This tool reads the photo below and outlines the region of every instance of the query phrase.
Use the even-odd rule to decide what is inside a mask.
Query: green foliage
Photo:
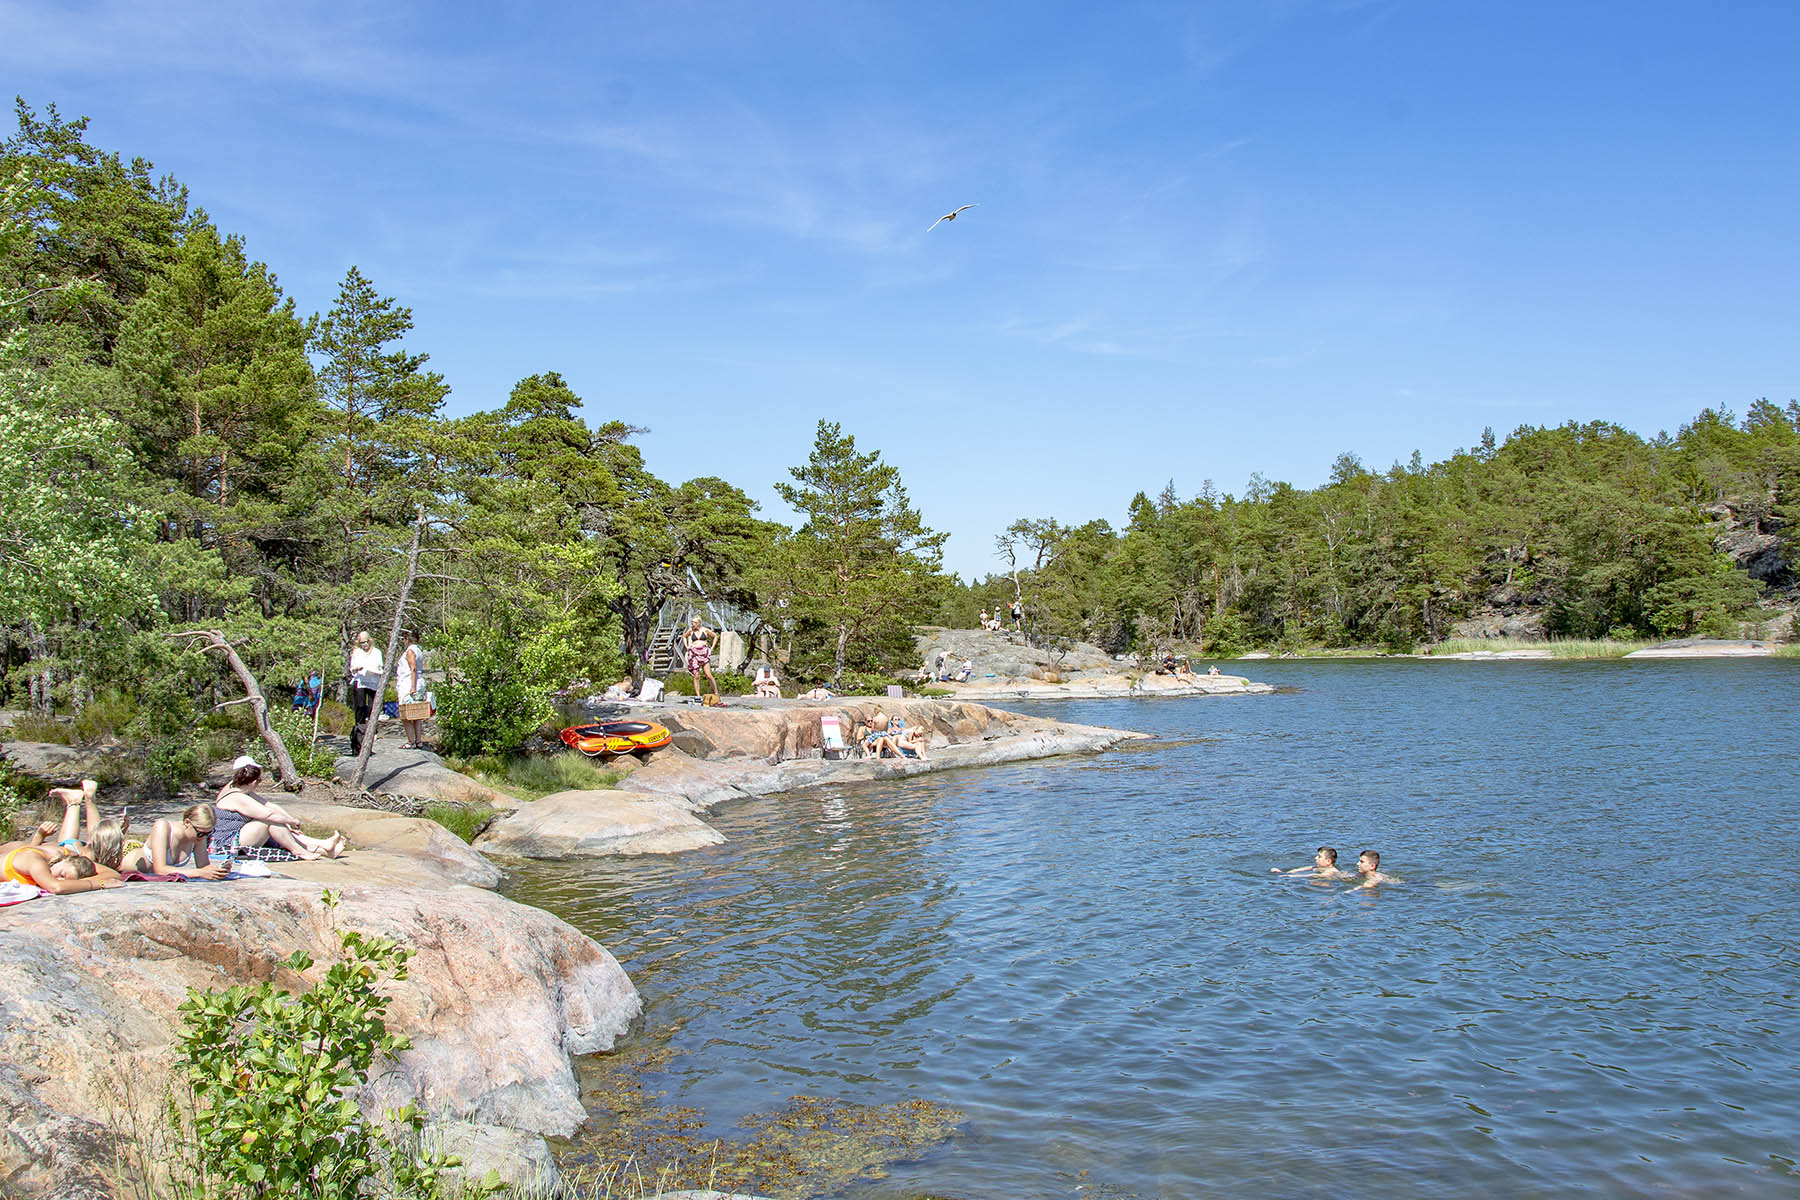
[[[891,674],[879,672],[845,671],[838,680],[835,690],[844,695],[857,696],[885,696],[889,686],[903,682]]]
[[[149,780],[162,788],[165,793],[173,794],[187,783],[200,781],[203,777],[204,765],[199,747],[191,735],[172,735],[157,742],[151,747],[146,760],[146,773]]]
[[[794,483],[777,483],[778,494],[804,518],[802,527],[776,540],[763,590],[770,598],[788,606],[798,627],[801,657],[798,673],[817,674],[830,664],[830,678],[842,679],[846,666],[882,641],[905,643],[908,626],[924,620],[939,603],[941,549],[946,535],[932,532],[911,505],[896,469],[881,462],[879,452],[857,453],[853,436],[844,434],[837,424],[820,420],[809,462],[790,470]]]
[[[448,764],[460,773],[476,778],[507,794],[523,800],[532,800],[565,790],[596,790],[614,788],[621,776],[620,772],[604,765],[603,760],[591,759],[573,751],[544,755],[480,756],[468,759],[447,759]]]
[[[280,706],[269,713],[270,724],[281,737],[296,770],[301,776],[322,779],[332,779],[337,755],[330,746],[313,742],[313,715],[306,710]],[[244,740],[242,752],[256,756],[261,753],[263,745],[260,735],[252,734]]]
[[[1202,637],[1208,653],[1222,657],[1236,657],[1250,648],[1250,626],[1242,615],[1229,612],[1206,621]]]
[[[437,721],[446,753],[459,757],[505,754],[516,749],[554,714],[549,694],[569,677],[575,651],[552,629],[521,641],[506,624],[482,628],[465,623],[454,628],[449,642],[454,662],[454,680],[437,689]]]
[[[340,929],[336,959],[318,973],[310,955],[298,950],[281,965],[297,977],[315,972],[310,988],[297,995],[269,981],[208,992],[191,989],[180,1010],[179,1062],[193,1096],[196,1157],[216,1196],[259,1200],[281,1197],[351,1200],[368,1195],[429,1198],[436,1194],[440,1174],[456,1160],[418,1153],[415,1142],[424,1117],[414,1105],[389,1113],[387,1126],[364,1116],[355,1097],[373,1067],[409,1047],[408,1039],[388,1031],[384,1017],[390,1000],[378,990],[387,979],[404,980],[409,952],[390,939]],[[323,903],[334,909],[337,897],[327,891]]]
[[[471,843],[498,818],[498,811],[485,804],[460,804],[445,802],[434,802],[424,806],[419,815],[428,820],[434,821],[467,843]]]

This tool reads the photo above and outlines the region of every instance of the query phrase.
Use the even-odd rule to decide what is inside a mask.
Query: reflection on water
[[[615,950],[646,997],[645,1034],[678,1051],[649,1083],[702,1113],[700,1133],[730,1136],[738,1119],[801,1093],[872,1106],[921,1099],[968,1114],[954,1142],[853,1192],[857,1197],[1331,1195],[1352,1187],[1397,1197],[1460,1191],[1502,1196],[1788,1194],[1800,1187],[1792,1160],[1800,1115],[1799,878],[1785,863],[1800,830],[1794,786],[1796,665],[1784,662],[1534,663],[1268,663],[1261,676],[1298,690],[1269,698],[1045,704],[1042,713],[1164,734],[1159,748],[746,801],[714,815],[729,843],[673,858],[545,865],[514,881],[514,893],[556,910]],[[1268,873],[1307,862],[1319,843],[1336,844],[1346,865],[1369,846],[1401,884],[1366,892]]]

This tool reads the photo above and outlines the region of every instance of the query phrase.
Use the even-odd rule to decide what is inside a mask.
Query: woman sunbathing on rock
[[[156,820],[144,845],[121,855],[118,866],[121,871],[161,875],[178,875],[197,880],[215,881],[224,879],[230,870],[229,863],[212,861],[208,852],[208,841],[215,824],[215,812],[210,804],[195,804],[185,810],[175,822],[162,817]],[[97,836],[96,844],[103,840]]]
[[[57,895],[64,895],[120,886],[118,878],[100,878],[93,860],[79,854],[55,858],[42,847],[22,842],[13,842],[0,846],[0,881],[29,885]]]
[[[301,832],[301,822],[276,804],[267,803],[249,790],[262,776],[262,766],[247,755],[233,761],[233,778],[216,799],[217,823],[210,838],[211,852],[218,857],[232,856],[267,861],[313,860],[321,857],[336,858],[343,854],[346,843],[342,834],[335,832],[330,839],[315,839]]]

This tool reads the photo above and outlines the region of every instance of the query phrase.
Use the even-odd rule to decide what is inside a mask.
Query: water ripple
[[[512,886],[598,937],[620,956],[647,999],[644,1033],[684,1051],[652,1085],[705,1112],[715,1131],[796,1091],[877,1103],[916,1096],[969,1113],[957,1143],[858,1191],[858,1200],[914,1197],[1329,1196],[1351,1189],[1401,1197],[1461,1191],[1492,1196],[1796,1194],[1795,1133],[1800,1124],[1800,875],[1783,865],[1800,827],[1791,774],[1800,746],[1792,721],[1744,723],[1741,713],[1788,708],[1796,672],[1789,663],[1430,664],[1265,663],[1291,691],[1255,702],[1100,702],[1042,707],[1067,719],[1158,730],[1168,740],[1107,755],[752,800],[715,814],[727,844],[673,858],[535,867]],[[1402,884],[1370,892],[1269,875],[1269,866],[1298,866],[1325,840],[1349,857],[1372,845]]]

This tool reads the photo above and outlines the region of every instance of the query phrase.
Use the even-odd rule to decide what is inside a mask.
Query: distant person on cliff
[[[704,626],[699,615],[691,617],[689,629],[684,637],[685,665],[693,683],[693,692],[695,696],[703,695],[700,686],[700,677],[703,672],[709,684],[708,693],[716,693],[718,689],[710,664],[719,636]]]
[[[1218,666],[1215,664],[1210,666],[1206,674],[1211,677],[1216,677],[1221,675],[1221,672]]]
[[[985,631],[989,629],[990,615],[987,609],[983,608],[979,614],[979,628]]]
[[[771,665],[765,664],[759,668],[753,683],[753,691],[756,696],[767,698],[781,698],[780,682]]]
[[[349,670],[352,686],[353,708],[355,722],[351,736],[351,755],[360,755],[365,730],[372,735],[373,729],[368,725],[376,700],[376,691],[381,685],[384,675],[384,657],[381,651],[373,646],[370,634],[365,630],[359,633],[349,660]]]
[[[964,683],[969,681],[973,673],[973,664],[970,658],[965,657],[962,662],[955,676],[955,682]]]
[[[1280,868],[1271,868],[1271,872],[1292,876],[1303,876],[1327,879],[1347,879],[1352,877],[1350,873],[1342,870],[1337,866],[1338,851],[1333,847],[1323,846],[1317,850],[1312,866],[1284,870]]]
[[[1021,602],[1016,599],[1011,604],[1011,615],[1016,632],[1023,633],[1024,610]]]
[[[1357,865],[1360,888],[1367,888],[1379,884],[1396,882],[1392,877],[1379,871],[1380,858],[1379,853],[1372,850],[1365,850],[1359,856]]]

